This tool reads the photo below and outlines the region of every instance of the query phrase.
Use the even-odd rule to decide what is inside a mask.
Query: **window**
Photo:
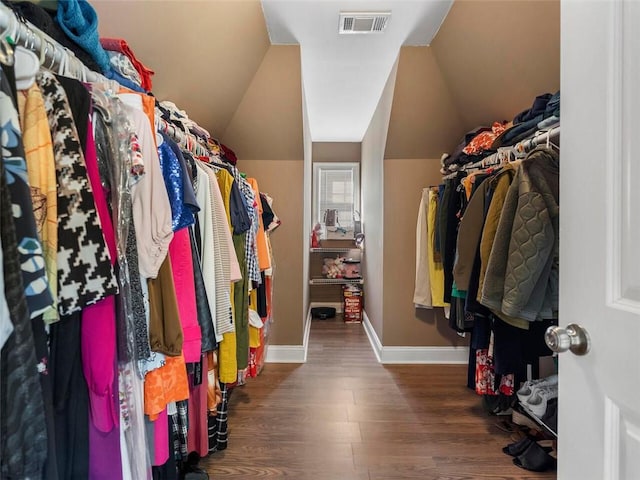
[[[355,213],[360,210],[359,163],[314,163],[314,169],[313,224],[319,223],[324,224],[326,211],[334,211],[338,214],[335,225],[348,230],[353,230]]]

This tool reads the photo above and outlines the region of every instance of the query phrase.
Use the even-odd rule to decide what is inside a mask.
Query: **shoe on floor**
[[[530,471],[543,472],[556,467],[556,459],[549,455],[545,449],[535,442],[531,442],[527,448],[519,455],[512,460],[514,464],[519,467]]]
[[[506,446],[502,449],[505,454],[515,457],[522,454],[529,446],[533,441],[533,439],[529,437],[525,437],[518,441],[510,444]]]

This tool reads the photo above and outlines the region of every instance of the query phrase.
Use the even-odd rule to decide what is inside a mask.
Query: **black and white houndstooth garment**
[[[76,128],[65,92],[53,74],[43,71],[38,74],[37,80],[43,95],[53,142],[58,188],[58,253],[57,262],[59,287],[58,292],[59,302],[58,307],[60,315],[67,315],[93,304],[106,297],[117,293],[117,283],[106,246],[87,173],[84,157]]]

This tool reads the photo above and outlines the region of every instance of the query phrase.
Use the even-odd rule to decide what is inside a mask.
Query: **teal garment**
[[[452,285],[452,291],[451,296],[457,298],[466,299],[467,297],[467,292],[462,290],[458,290],[457,286],[454,281]]]

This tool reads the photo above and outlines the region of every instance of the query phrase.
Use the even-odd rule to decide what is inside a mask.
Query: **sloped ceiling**
[[[516,114],[530,107],[535,97],[542,93],[553,93],[560,89],[560,0],[466,0],[455,2],[432,44],[435,56],[462,119],[466,131],[480,125],[488,125],[497,120],[512,120]]]
[[[98,15],[100,36],[124,38],[141,61],[156,72],[153,78],[153,93],[159,100],[171,100],[194,120],[217,138],[223,137],[229,123],[270,46],[260,0],[172,1],[138,1],[90,0]]]
[[[302,131],[303,126],[302,115],[302,91],[299,46],[272,45],[269,49],[237,108],[225,133],[220,139],[226,145],[230,146],[240,159],[263,160],[303,160]]]
[[[125,38],[142,62],[155,70],[153,93],[161,100],[170,99],[213,135],[235,149],[240,159],[302,159],[302,92],[300,84],[304,79],[304,47],[271,46],[261,2],[257,0],[216,0],[150,1],[90,0],[99,15],[99,35]],[[387,158],[439,158],[442,152],[451,150],[464,132],[480,124],[487,125],[495,120],[508,119],[529,106],[537,94],[558,90],[560,82],[560,0],[459,0],[454,2],[430,46],[401,48],[387,144]],[[357,77],[356,85],[370,86],[367,78]],[[407,37],[407,42],[418,43],[419,34]],[[334,52],[328,47],[324,55],[328,62]],[[332,17],[332,32],[337,31],[337,20]],[[341,119],[341,110],[336,110],[333,119]],[[281,42],[296,40],[291,32],[291,39],[279,38]],[[314,80],[321,83],[324,75],[318,74]],[[308,6],[316,0],[299,0]]]
[[[303,0],[262,0],[265,16],[272,43],[297,44],[301,45],[302,61],[302,74],[312,142],[361,142],[368,127],[392,68],[396,61],[400,47],[404,44],[428,45],[438,30],[453,0]],[[339,16],[341,11],[371,12],[388,11],[392,14],[384,33],[369,35],[338,35]]]
[[[443,153],[451,151],[464,133],[464,128],[453,97],[435,59],[432,47],[403,47],[400,53],[386,147],[385,158],[406,159],[414,158],[439,159]]]

